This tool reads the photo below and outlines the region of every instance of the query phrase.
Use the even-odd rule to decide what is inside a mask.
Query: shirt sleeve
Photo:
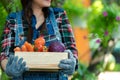
[[[1,42],[1,48],[0,61],[4,60],[5,58],[9,57],[9,55],[14,53],[13,48],[14,50],[14,44],[15,38],[14,34],[15,36],[14,32],[15,22],[14,18],[13,18],[9,16],[7,18],[3,32]]]
[[[76,59],[76,68],[75,68],[77,71],[78,67],[78,52],[76,46],[74,35],[72,29],[72,28],[68,19],[67,14],[66,16],[66,11],[64,11],[59,14],[61,15],[59,19],[59,20],[61,23],[60,27],[59,25],[61,36],[62,34],[62,41],[64,44],[66,48],[67,49],[71,50],[71,51]]]
[[[72,28],[69,21],[65,11],[60,13],[62,15],[60,17],[62,21],[61,24],[62,25],[58,27],[60,27],[60,32],[62,36],[62,40],[64,44],[66,47],[66,49],[68,49],[72,51],[74,55],[74,56],[77,60],[78,56],[78,52],[76,48],[76,45],[73,32],[72,29]]]

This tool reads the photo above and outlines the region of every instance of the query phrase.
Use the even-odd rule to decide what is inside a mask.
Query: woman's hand
[[[73,55],[71,51],[69,50],[64,51],[67,52],[68,52],[69,58],[70,59],[61,60],[59,64],[59,67],[63,69],[63,73],[65,74],[72,75],[74,73],[76,64],[76,60]]]
[[[23,73],[29,69],[26,67],[26,62],[23,62],[23,58],[18,59],[18,57],[16,56],[10,55],[8,59],[8,60],[5,71],[8,76],[13,77],[18,77],[22,76]]]

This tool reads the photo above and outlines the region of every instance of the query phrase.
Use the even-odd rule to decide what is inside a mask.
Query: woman
[[[4,30],[3,38],[2,43],[2,50],[0,59],[1,61],[1,65],[3,69],[8,76],[12,77],[13,80],[67,80],[67,76],[65,75],[72,75],[75,70],[77,63],[77,52],[75,44],[74,36],[73,35],[72,30],[67,17],[65,11],[59,8],[50,8],[51,2],[51,0],[21,0],[22,5],[23,9],[22,11],[14,13],[12,13],[9,15],[8,15],[6,23]],[[20,46],[26,41],[33,43],[34,40],[40,36],[42,36],[44,37],[46,42],[46,46],[49,46],[49,43],[56,40],[60,41],[65,44],[66,49],[65,51],[69,53],[69,59],[62,60],[59,64],[59,67],[63,69],[62,70],[57,72],[29,72],[29,70],[26,66],[26,64],[23,60],[23,58],[20,58],[20,59],[16,56],[14,56],[14,51],[13,49],[18,46]]]

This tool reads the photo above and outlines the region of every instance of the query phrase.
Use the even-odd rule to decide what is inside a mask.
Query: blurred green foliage
[[[63,6],[62,6],[66,11],[69,19],[72,25],[74,25],[73,20],[73,18],[77,17],[78,18],[84,18],[84,16],[83,16],[86,10],[82,3],[81,1],[80,3],[80,0],[79,1],[78,3],[78,0],[77,1],[73,0],[66,0]]]
[[[111,5],[103,4],[102,5],[102,1],[98,0],[99,1],[95,1],[88,10],[88,16],[87,20],[88,22],[87,24],[90,32],[96,34],[98,38],[99,37],[101,40],[103,44],[104,42],[103,47],[107,47],[108,41],[109,40],[112,38],[112,33],[114,28],[117,27],[118,27],[118,26],[120,22],[119,20],[116,20],[116,18],[120,16],[120,10],[119,6],[115,3],[109,4]]]
[[[53,0],[52,5],[52,7],[57,7],[55,6],[59,7],[63,7],[62,6],[66,0]]]
[[[108,51],[111,52],[112,52],[114,45],[111,47],[108,45],[109,40],[111,40],[113,38],[112,35],[114,28],[118,29],[119,23],[120,25],[120,20],[118,19],[117,21],[117,17],[119,17],[120,15],[120,6],[113,2],[114,1],[116,0],[93,0],[96,2],[93,2],[89,8],[88,8],[86,13],[84,14],[87,14],[86,21],[87,19],[87,23],[89,30],[90,33],[94,35],[92,37],[93,39],[100,38],[100,42],[98,41],[99,44],[102,40],[102,43],[99,48],[98,48],[94,54],[94,58],[93,56],[90,64],[89,67],[88,71],[90,70],[92,72],[96,74],[99,74],[100,72],[107,71],[119,71],[120,69],[120,64],[116,63],[114,64],[115,66],[115,68],[110,70],[111,69],[104,69],[104,66],[105,62],[108,64],[106,68],[110,67],[112,66],[108,66],[111,64],[116,61],[112,60],[114,59],[109,59],[110,63],[105,61],[105,53],[106,55]],[[112,3],[109,3],[108,5],[107,1],[112,1]],[[93,61],[94,63],[95,64],[91,64]],[[95,60],[97,62],[94,62]],[[97,45],[97,42],[96,43]]]
[[[83,14],[85,9],[85,8],[81,2],[79,1],[78,3],[73,0],[66,0],[63,6],[63,7],[67,12],[69,16],[79,16]]]
[[[97,80],[97,78],[96,74],[88,70],[88,67],[86,65],[79,63],[79,67],[75,74],[74,74],[72,79],[70,80]]]
[[[3,28],[4,24],[6,19],[7,13],[5,9],[4,8],[0,2],[0,31],[1,29],[0,33],[1,35]]]
[[[116,63],[114,64],[115,66],[116,67],[112,70],[108,70],[104,69],[103,64],[104,66],[105,60],[104,62],[105,57],[104,56],[108,49],[108,51],[109,51],[113,50],[111,48],[109,49],[108,45],[108,41],[110,40],[112,35],[111,35],[114,28],[115,28],[116,26],[117,28],[120,23],[120,21],[115,18],[120,16],[120,6],[113,2],[113,1],[117,1],[115,0],[94,0],[94,1],[88,9],[87,8],[85,12],[83,12],[83,14],[87,15],[83,17],[86,18],[88,27],[89,28],[89,32],[93,34],[96,34],[91,37],[95,39],[97,38],[101,38],[102,42],[102,43],[98,49],[99,50],[95,52],[94,59],[93,56],[90,64],[89,67],[87,67],[81,64],[79,64],[79,68],[77,72],[74,75],[72,80],[97,80],[97,75],[100,75],[98,74],[104,71],[120,71],[120,64]],[[111,61],[109,58],[110,62],[111,63],[107,63],[110,68],[109,64],[110,64],[115,61]],[[103,12],[107,12],[107,16],[104,16]],[[112,1],[112,3],[111,3],[107,4],[109,3],[106,3],[110,1]],[[108,34],[106,32],[107,30]],[[94,64],[92,63],[93,61],[94,63]],[[104,49],[103,51],[101,50]],[[88,78],[86,77],[89,76]]]

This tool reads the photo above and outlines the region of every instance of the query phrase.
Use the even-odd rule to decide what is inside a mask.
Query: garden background
[[[76,41],[76,43],[79,55],[78,54],[79,62],[79,67],[77,71],[71,76],[72,80],[100,80],[99,77],[100,73],[103,72],[109,71],[112,72],[116,72],[120,71],[120,58],[119,60],[120,54],[120,0],[54,0],[52,4],[53,7],[60,7],[65,9],[67,13],[68,17],[73,28],[74,33]],[[0,0],[0,37],[1,37],[4,27],[5,22],[7,15],[11,12],[15,12],[22,9],[21,8],[20,0]],[[0,80],[9,80],[9,79],[0,69]]]

